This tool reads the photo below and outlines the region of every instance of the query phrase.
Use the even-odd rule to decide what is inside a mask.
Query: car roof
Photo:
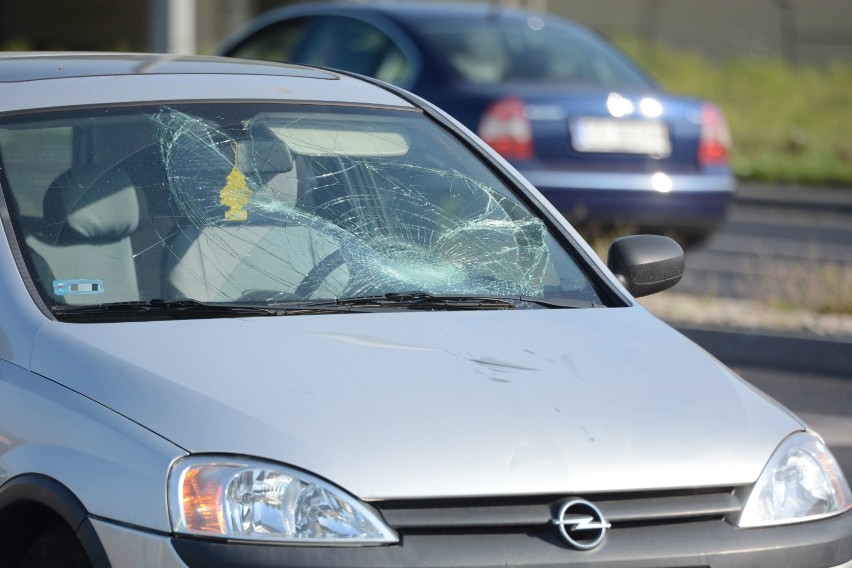
[[[484,17],[527,16],[534,13],[544,16],[550,17],[549,13],[532,10],[515,8],[495,3],[445,2],[401,2],[385,3],[381,3],[354,6],[355,9],[372,9],[385,14],[398,16],[407,20],[417,21],[423,18],[470,17]]]
[[[270,18],[272,20],[285,16],[321,13],[380,13],[412,20],[427,17],[467,16],[472,17],[499,16],[527,16],[533,13],[552,18],[550,13],[510,7],[492,3],[429,1],[407,1],[405,2],[380,2],[362,3],[340,2],[316,2],[296,4],[275,8],[258,16],[257,20]]]
[[[0,82],[10,82],[92,76],[223,73],[233,74],[294,76],[332,79],[332,74],[321,70],[286,64],[270,65],[255,61],[227,59],[201,56],[179,56],[136,53],[117,54],[111,53],[87,53],[43,52],[13,53],[0,53],[0,65],[3,70]]]
[[[229,54],[250,37],[259,32],[282,21],[295,18],[325,15],[344,16],[359,18],[384,19],[406,28],[408,35],[419,36],[419,28],[423,24],[446,21],[469,20],[482,20],[498,17],[505,20],[522,20],[534,15],[548,21],[558,21],[560,24],[581,31],[583,27],[569,20],[547,12],[510,7],[492,3],[483,3],[432,1],[426,2],[422,1],[388,2],[381,1],[366,3],[319,1],[280,6],[260,14],[232,33],[218,47],[216,52],[220,54]]]
[[[223,42],[218,51],[224,54],[247,36],[267,26],[288,18],[324,14],[347,15],[354,16],[360,14],[378,14],[393,20],[414,24],[435,19],[458,18],[484,18],[498,16],[502,18],[525,17],[535,14],[547,19],[558,19],[562,22],[571,25],[570,21],[557,17],[550,13],[504,6],[492,3],[406,1],[408,2],[380,2],[362,3],[340,2],[320,2],[300,3],[274,8],[257,16]]]
[[[382,86],[337,72],[305,66],[206,56],[186,56],[134,53],[9,52],[0,55],[0,112],[94,104],[145,102],[172,100],[192,101],[219,100],[262,100],[364,104],[411,108],[411,104]]]

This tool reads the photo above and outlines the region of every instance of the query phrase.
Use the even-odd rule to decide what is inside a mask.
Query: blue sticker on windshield
[[[74,280],[53,280],[53,288],[54,294],[58,296],[77,294],[100,294],[104,293],[104,284],[102,280],[98,279],[76,279]]]

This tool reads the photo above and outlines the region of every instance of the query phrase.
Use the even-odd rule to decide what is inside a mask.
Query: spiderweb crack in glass
[[[203,263],[187,268],[193,277],[208,287],[221,280],[214,294],[228,300],[236,300],[231,284],[235,264],[257,275],[269,288],[269,294],[251,298],[257,301],[279,301],[311,276],[319,251],[339,251],[340,265],[327,275],[324,290],[312,286],[310,297],[350,297],[402,290],[420,290],[438,293],[541,296],[550,254],[545,226],[508,197],[457,169],[417,164],[406,155],[403,135],[389,136],[381,124],[362,157],[353,146],[354,133],[334,129],[325,116],[309,114],[296,118],[259,115],[243,126],[248,139],[236,141],[231,130],[167,107],[155,117],[171,196],[187,223],[181,229],[191,241],[205,240]],[[270,177],[270,158],[259,154],[277,141],[281,151],[296,147],[306,154],[293,154],[297,172],[277,171]],[[294,229],[282,242],[269,228]],[[368,124],[359,124],[358,143],[363,147]],[[234,191],[247,200],[236,204]],[[440,180],[441,192],[433,191],[436,180]],[[291,194],[299,192],[298,207]]]
[[[303,104],[195,102],[166,105],[67,110],[0,120],[6,185],[26,213],[14,213],[45,302],[51,306],[145,303],[189,299],[203,306],[227,304],[304,305],[304,300],[342,300],[416,291],[437,296],[526,297],[517,307],[601,303],[594,287],[562,243],[487,164],[450,133],[417,111]],[[53,282],[104,281],[103,294],[55,294]],[[36,145],[44,149],[37,160],[21,149]]]

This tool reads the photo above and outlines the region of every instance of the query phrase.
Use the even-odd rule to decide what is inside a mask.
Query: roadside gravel
[[[717,327],[728,327],[740,330],[774,333],[791,333],[818,337],[833,338],[852,341],[852,315],[838,314],[824,314],[806,311],[789,311],[772,308],[753,300],[695,296],[669,291],[639,299],[639,302],[660,318],[676,327],[680,325]]]

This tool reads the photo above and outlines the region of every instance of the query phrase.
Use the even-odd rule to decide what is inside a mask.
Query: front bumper
[[[323,566],[368,568],[429,566],[474,568],[516,566],[554,567],[558,566],[624,568],[852,568],[852,515],[852,510],[843,515],[822,521],[770,528],[740,530],[720,519],[647,526],[615,526],[597,549],[586,551],[570,549],[550,526],[532,531],[518,531],[509,527],[470,534],[451,534],[437,530],[403,533],[400,544],[386,547],[330,547],[266,545],[171,537],[136,530],[101,521],[93,522],[113,567],[128,568],[157,567],[164,568],[189,568],[213,566],[224,568],[310,567]]]
[[[101,519],[89,518],[86,522],[92,526],[104,550],[108,560],[104,563],[95,562],[92,568],[188,568],[172,546],[170,536],[162,533],[142,530],[125,526]],[[207,566],[218,566],[217,562],[212,562]]]
[[[524,566],[548,567],[667,568],[703,567],[714,568],[823,568],[843,566],[852,561],[852,512],[842,517],[817,523],[768,529],[737,530],[722,521],[695,522],[673,527],[634,527],[615,530],[598,549],[590,551],[572,550],[555,536],[549,537],[520,533],[465,535],[428,534],[404,535],[400,545],[375,548],[351,548],[243,545],[184,539],[173,539],[175,550],[189,567],[214,566],[230,568],[294,566],[377,567],[489,567]]]

